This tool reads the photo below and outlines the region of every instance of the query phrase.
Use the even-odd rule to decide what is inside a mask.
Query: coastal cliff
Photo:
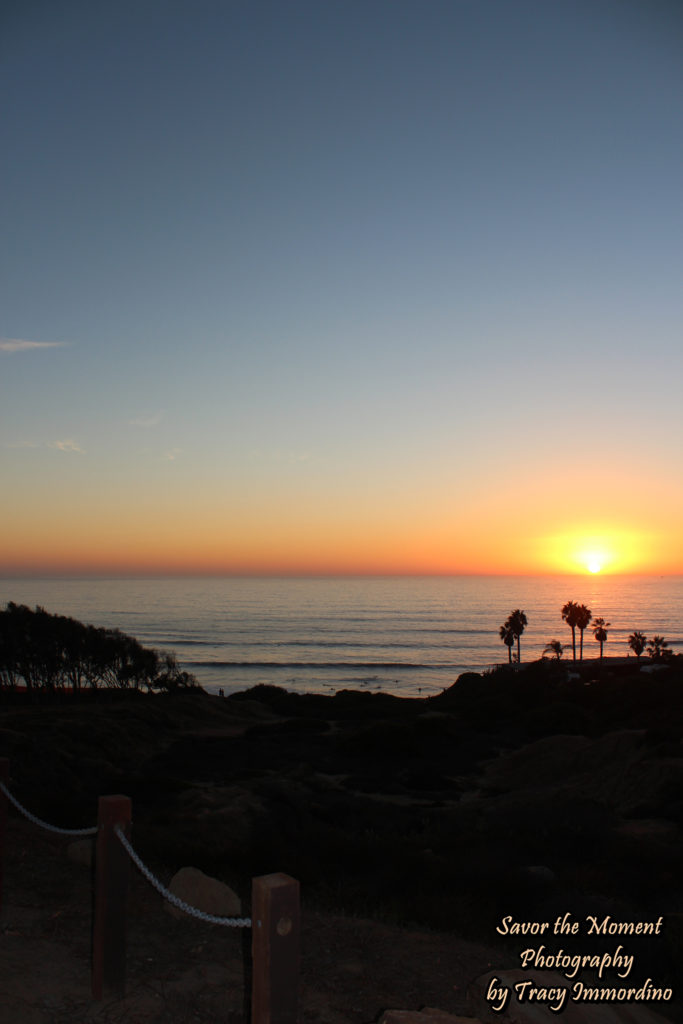
[[[485,947],[495,944],[513,967],[518,944],[495,933],[500,918],[547,921],[564,912],[626,920],[669,915],[674,923],[656,941],[646,936],[635,943],[639,966],[663,979],[679,977],[681,960],[679,920],[683,899],[678,869],[683,853],[683,670],[678,658],[655,673],[642,673],[638,664],[585,662],[579,669],[542,661],[523,670],[464,676],[439,696],[422,700],[346,690],[333,696],[299,695],[264,686],[225,699],[196,692],[62,701],[37,705],[5,705],[0,711],[0,754],[11,759],[11,791],[38,816],[68,827],[94,823],[98,795],[123,792],[132,798],[135,848],[165,878],[187,863],[222,879],[248,898],[251,876],[282,870],[300,879],[306,907],[313,913],[372,918],[390,928],[428,930]],[[445,1010],[463,1009],[456,999]]]

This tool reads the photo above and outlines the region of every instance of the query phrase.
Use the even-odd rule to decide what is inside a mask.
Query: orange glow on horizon
[[[245,575],[260,576],[387,575],[530,575],[683,574],[683,546],[680,530],[663,519],[651,532],[621,523],[610,524],[607,516],[589,523],[570,524],[542,506],[535,491],[527,504],[502,494],[472,498],[462,507],[423,493],[391,506],[360,502],[353,494],[341,501],[292,501],[273,504],[235,500],[200,501],[195,492],[180,493],[173,502],[154,502],[142,491],[136,502],[100,503],[94,500],[80,510],[65,500],[48,518],[39,504],[17,506],[8,529],[0,539],[0,572],[4,575]],[[647,521],[640,515],[633,523]]]
[[[282,529],[278,536],[270,535],[268,543],[245,533],[227,541],[224,534],[172,536],[170,530],[147,535],[108,537],[106,544],[83,536],[61,537],[59,544],[50,544],[47,537],[41,547],[14,549],[12,558],[2,559],[0,570],[4,575],[153,575],[319,576],[408,575],[582,575],[679,573],[683,570],[674,563],[667,565],[648,536],[632,533],[560,534],[537,541],[519,538],[516,551],[510,552],[502,542],[492,543],[470,535],[465,542],[444,534],[419,543],[387,531],[383,537],[374,532],[364,537],[339,536],[333,550],[325,536],[312,532],[305,539]]]

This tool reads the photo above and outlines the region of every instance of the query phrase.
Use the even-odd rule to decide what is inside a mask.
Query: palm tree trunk
[[[518,633],[517,638],[517,663],[521,665],[521,659],[520,640],[520,636]]]
[[[575,628],[576,627],[572,626],[572,637],[573,657],[573,661],[576,661],[576,651],[575,632]]]

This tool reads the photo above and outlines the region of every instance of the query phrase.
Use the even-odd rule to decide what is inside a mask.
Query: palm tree
[[[580,630],[580,659],[582,662],[583,648],[583,637],[584,631],[588,626],[592,617],[592,611],[582,604],[578,606],[576,627]]]
[[[558,661],[561,658],[563,653],[563,646],[560,641],[553,639],[548,643],[544,649],[543,654],[553,654]]]
[[[521,664],[520,638],[528,621],[524,612],[519,609],[515,609],[510,615],[506,621],[506,625],[511,631],[517,642],[517,662]]]
[[[592,630],[596,641],[600,644],[600,659],[603,659],[603,645],[607,638],[607,630],[611,623],[607,622],[601,617],[597,617],[593,622]]]
[[[654,636],[647,646],[649,656],[654,660],[657,661],[663,660],[671,654],[668,642],[662,637],[658,636]]]
[[[509,619],[505,624],[501,625],[499,629],[499,636],[508,649],[508,654],[509,664],[512,664],[512,650],[515,640],[514,634],[508,624]]]
[[[628,642],[629,645],[636,655],[637,659],[639,660],[647,644],[647,640],[646,635],[639,631],[636,631],[628,636]]]
[[[572,638],[573,660],[576,661],[576,655],[575,632],[578,622],[579,605],[572,601],[568,601],[563,607],[561,611],[562,618],[570,627],[572,631]]]

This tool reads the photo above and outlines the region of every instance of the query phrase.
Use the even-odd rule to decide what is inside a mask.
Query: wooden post
[[[4,792],[0,789],[0,912],[2,908],[3,886],[3,869],[5,853],[7,812],[8,806],[8,800]],[[5,758],[0,758],[0,781],[7,786],[9,785],[9,759]]]
[[[131,823],[131,800],[124,796],[99,797],[98,812],[98,829],[95,854],[95,880],[92,952],[92,996],[99,1001],[105,992],[123,997],[125,989],[126,946],[126,918],[129,865],[129,856],[113,828],[119,825],[126,836],[130,839]]]
[[[296,1024],[298,1004],[300,929],[299,883],[286,874],[276,873],[252,879],[252,1001],[251,1024]]]

